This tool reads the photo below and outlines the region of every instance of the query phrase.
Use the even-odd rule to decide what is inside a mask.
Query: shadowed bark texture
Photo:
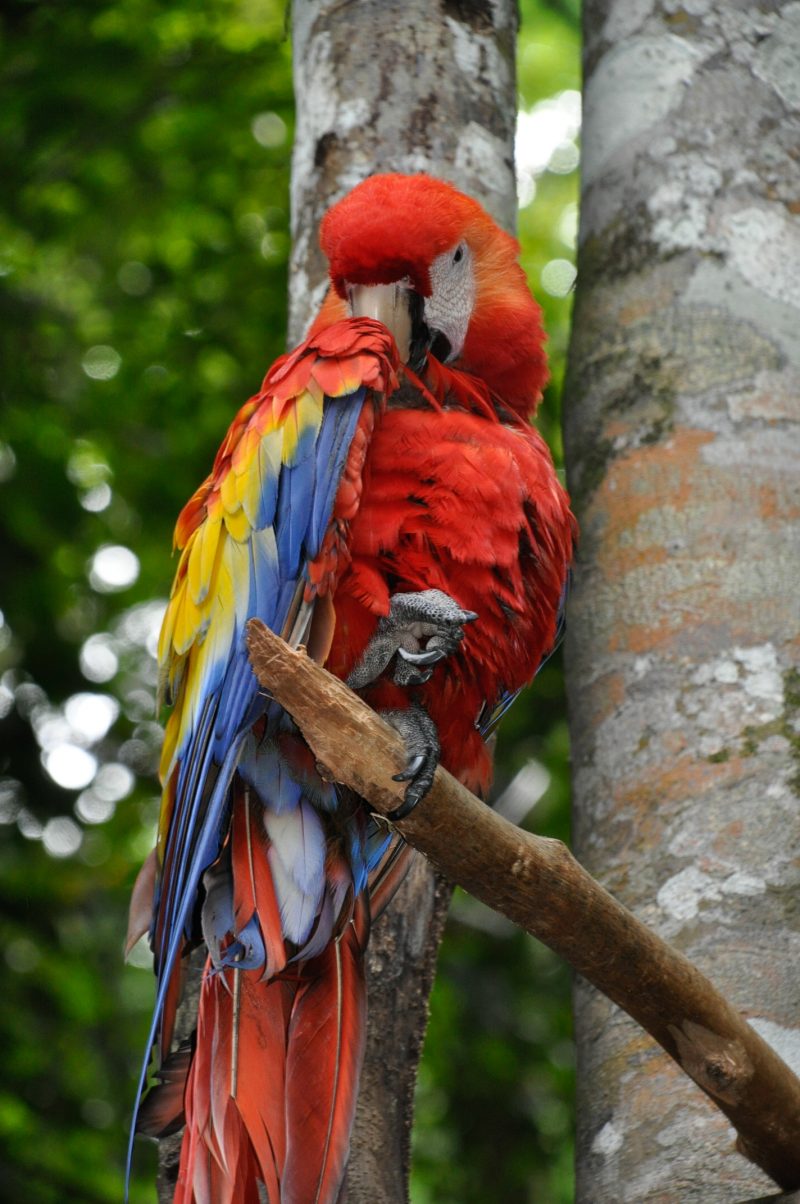
[[[800,167],[800,4],[713,1],[589,0],[585,7],[585,121],[579,279],[569,370],[566,439],[570,485],[583,531],[566,644],[574,771],[576,853],[593,875],[703,970],[789,1064],[800,1065],[797,898],[800,863],[798,799],[800,508],[800,288]],[[734,1153],[733,1133],[654,1044],[610,1001],[581,981],[576,988],[579,1061],[578,1200],[593,1204],[725,1203],[769,1195],[770,1182]]]
[[[290,276],[290,344],[296,346],[326,293],[326,268],[318,243],[319,221],[330,204],[371,173],[390,171],[425,171],[446,179],[478,199],[507,230],[514,227],[516,208],[513,145],[516,116],[515,53],[518,15],[515,0],[294,0],[291,11],[297,117],[291,195],[293,249]],[[407,1199],[413,1096],[438,948],[451,890],[419,859],[387,912],[373,928],[368,958],[369,1023],[366,1058],[343,1204],[398,1204]],[[159,1201],[170,1201],[175,1152],[163,1142]]]

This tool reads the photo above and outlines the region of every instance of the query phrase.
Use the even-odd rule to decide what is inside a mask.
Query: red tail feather
[[[282,1204],[331,1204],[337,1199],[346,1166],[366,1032],[366,991],[363,956],[365,948],[354,923],[312,964],[315,976],[303,982],[298,991],[290,1023],[286,1073],[286,1114],[288,1143],[281,1198]]]
[[[265,1183],[270,1204],[334,1204],[344,1175],[364,1044],[366,1004],[363,958],[365,923],[359,931],[353,923],[320,957],[265,983],[257,971],[214,972],[209,961],[203,983],[198,1018],[197,1045],[186,1087],[186,1122],[175,1204],[258,1204],[258,1181]]]

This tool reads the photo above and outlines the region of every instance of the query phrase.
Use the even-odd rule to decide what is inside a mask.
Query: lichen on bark
[[[676,944],[755,1022],[791,1034],[800,1028],[796,981],[800,945],[794,917],[799,848],[793,666],[797,664],[800,494],[800,290],[797,285],[800,115],[796,73],[800,4],[727,4],[717,0],[594,0],[585,7],[584,171],[578,285],[566,402],[567,467],[583,531],[568,633],[567,662],[573,748],[576,851],[586,866],[631,908]],[[576,989],[580,1085],[578,1199],[594,1203],[634,1201],[731,1202],[767,1193],[770,1186],[734,1153],[730,1133],[615,1007],[580,983]]]

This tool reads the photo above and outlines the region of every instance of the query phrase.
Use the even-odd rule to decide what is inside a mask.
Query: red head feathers
[[[390,283],[408,276],[422,296],[430,295],[429,267],[434,259],[457,245],[469,224],[493,223],[478,203],[443,181],[423,175],[386,174],[368,178],[329,210],[323,220],[320,233],[321,246],[329,261],[331,281],[343,297],[343,281],[367,284]]]
[[[518,259],[518,242],[502,230],[478,203],[445,182],[425,175],[386,174],[370,177],[331,207],[322,221],[320,243],[329,263],[332,291],[315,325],[315,331],[344,315],[347,284],[386,284],[406,279],[423,298],[431,298],[431,265],[441,256],[465,243],[472,256],[474,290],[464,342],[451,366],[481,378],[503,404],[526,416],[535,409],[548,375],[540,310],[530,293]]]

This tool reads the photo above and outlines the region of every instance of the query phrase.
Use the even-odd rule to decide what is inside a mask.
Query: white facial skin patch
[[[448,363],[457,358],[462,350],[475,300],[475,282],[471,251],[464,241],[436,258],[430,267],[431,295],[425,300],[424,311],[425,323],[432,332],[438,331],[448,340],[451,350],[447,358]]]

